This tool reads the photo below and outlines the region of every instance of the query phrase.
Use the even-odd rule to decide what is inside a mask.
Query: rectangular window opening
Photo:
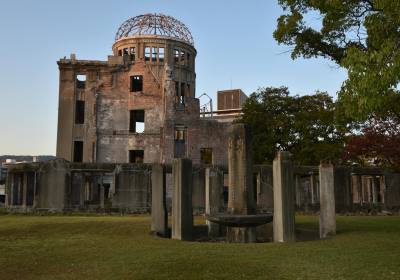
[[[160,63],[164,62],[165,56],[165,49],[160,47],[159,50],[158,54],[159,60],[159,62],[162,62]]]
[[[81,75],[76,75],[76,87],[79,89],[85,89],[86,85],[86,75],[83,75],[79,74]]]
[[[136,53],[135,47],[131,47],[130,50],[130,56],[132,61],[135,61]]]
[[[84,124],[85,114],[85,101],[80,100],[76,100],[75,115],[75,124]]]
[[[145,61],[150,61],[151,52],[151,48],[149,47],[145,47]]]
[[[183,51],[181,51],[180,56],[180,64],[185,65],[186,65],[186,53]]]
[[[186,65],[188,65],[189,67],[190,63],[190,53],[187,53]]]
[[[157,49],[158,48],[154,47],[152,49],[152,62],[156,62],[157,60]]]
[[[186,96],[192,97],[191,96],[191,89],[190,84],[186,84]]]
[[[210,165],[212,164],[212,160],[213,154],[212,148],[201,148],[200,151],[200,155],[201,163],[203,164]]]
[[[141,75],[134,75],[136,76],[131,76],[131,92],[136,92],[143,91],[143,76]]]
[[[129,150],[129,163],[143,163],[144,159],[144,150]]]
[[[177,126],[176,128],[175,126],[175,137],[174,135],[175,140],[174,143],[175,141],[174,157],[177,158],[181,158],[185,157],[186,153],[186,131],[185,127],[181,126]]]
[[[186,88],[185,83],[181,83],[180,92],[180,97],[179,104],[183,106],[185,105],[185,92]]]
[[[82,162],[83,160],[83,141],[74,141],[74,152],[73,161],[76,162]]]
[[[123,51],[123,55],[125,56],[129,54],[128,49],[129,48],[124,48]]]
[[[129,132],[136,133],[143,133],[145,128],[145,121],[144,123],[145,115],[145,111],[143,110],[130,110],[130,115]]]
[[[174,60],[175,64],[179,64],[180,53],[179,50],[175,49],[174,52]]]

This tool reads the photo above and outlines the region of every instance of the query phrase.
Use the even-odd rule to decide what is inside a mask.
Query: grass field
[[[0,216],[0,279],[400,279],[400,217],[338,217],[338,234],[334,239],[302,242],[287,244],[262,243],[254,244],[237,244],[194,242],[183,242],[149,236],[150,216]],[[296,217],[296,227],[308,230],[318,230],[318,218],[309,216]]]

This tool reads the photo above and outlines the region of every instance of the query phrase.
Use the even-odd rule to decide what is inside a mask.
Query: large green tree
[[[257,163],[271,163],[275,156],[277,150],[283,150],[290,151],[293,155],[296,162],[305,165],[314,165],[325,159],[336,160],[340,158],[344,145],[344,131],[335,125],[335,104],[332,99],[328,94],[319,92],[313,95],[299,96],[291,96],[286,86],[279,88],[261,88],[249,97],[243,107],[243,115],[241,121],[248,124],[252,128],[253,140],[254,161]]]
[[[348,71],[348,78],[343,84],[339,97],[349,116],[361,119],[366,117],[373,113],[384,111],[387,102],[399,94],[398,87],[400,76],[400,1],[396,0],[278,0],[279,4],[284,8],[284,14],[278,18],[278,24],[274,36],[279,43],[292,46],[292,59],[300,57],[308,58],[315,57],[322,57],[330,59]]]

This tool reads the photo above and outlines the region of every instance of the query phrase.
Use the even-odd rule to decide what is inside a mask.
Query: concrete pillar
[[[244,215],[255,214],[256,207],[255,203],[253,185],[252,157],[251,142],[251,137],[249,128],[243,124],[235,124],[231,130],[228,148],[229,189],[228,210],[229,214],[237,214]]]
[[[334,177],[334,166],[329,163],[321,163],[319,167],[320,189],[320,220],[319,224],[320,232],[320,238],[326,238],[336,234],[336,227],[335,204]]]
[[[314,174],[311,174],[310,177],[310,185],[311,201],[311,205],[315,205],[316,200],[315,199],[315,179]]]
[[[310,192],[311,186],[311,177],[310,175],[308,179],[305,183],[303,188],[304,194],[303,204],[304,206],[304,210],[307,214],[310,210],[310,206],[311,198]]]
[[[85,200],[86,188],[86,178],[84,174],[81,174],[81,178],[82,182],[81,180],[80,191],[80,204],[79,202],[80,208],[83,208],[85,204],[84,205]]]
[[[103,183],[103,176],[101,179],[100,191],[99,196],[100,208],[103,209],[104,209],[105,205],[105,191]]]
[[[372,179],[373,197],[373,203],[375,204],[379,203],[380,187],[380,182],[379,177],[375,176],[373,176]]]
[[[151,214],[152,220],[151,227],[151,231],[159,235],[163,236],[167,236],[168,226],[168,215],[166,203],[166,174],[165,165],[155,164],[152,167],[151,181],[152,183],[152,201]]]
[[[385,191],[386,187],[385,182],[385,176],[380,176],[379,181],[380,187],[380,191],[381,201],[383,205],[385,202]]]
[[[22,176],[22,183],[21,181],[22,187],[22,206],[25,207],[27,206],[27,197],[28,181],[28,173],[26,172],[24,172]]]
[[[365,204],[367,201],[367,197],[366,192],[367,194],[366,187],[366,176],[360,176],[361,180],[361,205]]]
[[[224,181],[223,172],[213,168],[206,168],[205,173],[205,211],[206,215],[212,216],[218,214],[220,210],[223,205],[223,185]],[[209,221],[207,221],[208,229],[208,235],[211,237],[216,237],[220,236],[221,232],[220,225]]]
[[[15,177],[14,173],[10,173],[10,171],[7,176],[7,185],[6,190],[7,188],[6,198],[8,201],[8,202],[7,206],[11,206],[13,205],[14,197],[14,193]]]
[[[262,203],[261,192],[262,194],[261,177],[261,172],[257,172],[256,177],[256,207],[259,208],[259,207]]]
[[[273,162],[273,180],[274,202],[274,215],[273,220],[274,242],[286,242],[295,241],[295,218],[294,203],[295,189],[294,182],[293,165],[290,153],[288,152],[279,152]]]
[[[300,177],[299,175],[295,175],[295,179],[296,199],[296,206],[300,209],[302,205],[302,194],[300,181]]]
[[[37,208],[38,200],[38,191],[39,189],[37,184],[38,178],[38,172],[35,172],[34,175],[34,195],[33,206],[32,206],[34,209]]]
[[[205,172],[204,168],[200,168],[197,170],[193,170],[193,188],[192,195],[193,207],[195,214],[204,213],[205,207]]]
[[[361,198],[361,179],[360,175],[352,175],[352,196],[353,203],[357,203],[361,204],[362,199]]]
[[[369,177],[369,189],[368,187],[369,193],[369,201],[371,205],[373,202],[373,177]]]
[[[8,207],[12,205],[12,185],[14,180],[14,176],[13,173],[8,172],[8,174],[6,178],[5,198],[5,207]]]
[[[234,215],[251,215],[256,213],[256,205],[254,197],[252,161],[251,135],[250,128],[243,124],[234,124],[231,128],[228,144],[228,162],[229,188],[228,209],[228,213]],[[227,240],[231,242],[238,242],[243,243],[256,241],[256,231],[255,227],[242,228],[232,227],[227,227]]]
[[[173,186],[172,209],[172,238],[180,240],[192,240],[193,222],[192,195],[192,162],[188,159],[173,159],[172,166]]]

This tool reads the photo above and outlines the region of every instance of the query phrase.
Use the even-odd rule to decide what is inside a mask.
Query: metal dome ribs
[[[144,14],[129,19],[124,22],[119,28],[116,34],[115,39],[117,41],[123,38],[139,35],[156,35],[176,39],[181,40],[193,46],[194,46],[194,41],[192,35],[186,25],[180,21],[170,16],[165,15],[161,14]]]

